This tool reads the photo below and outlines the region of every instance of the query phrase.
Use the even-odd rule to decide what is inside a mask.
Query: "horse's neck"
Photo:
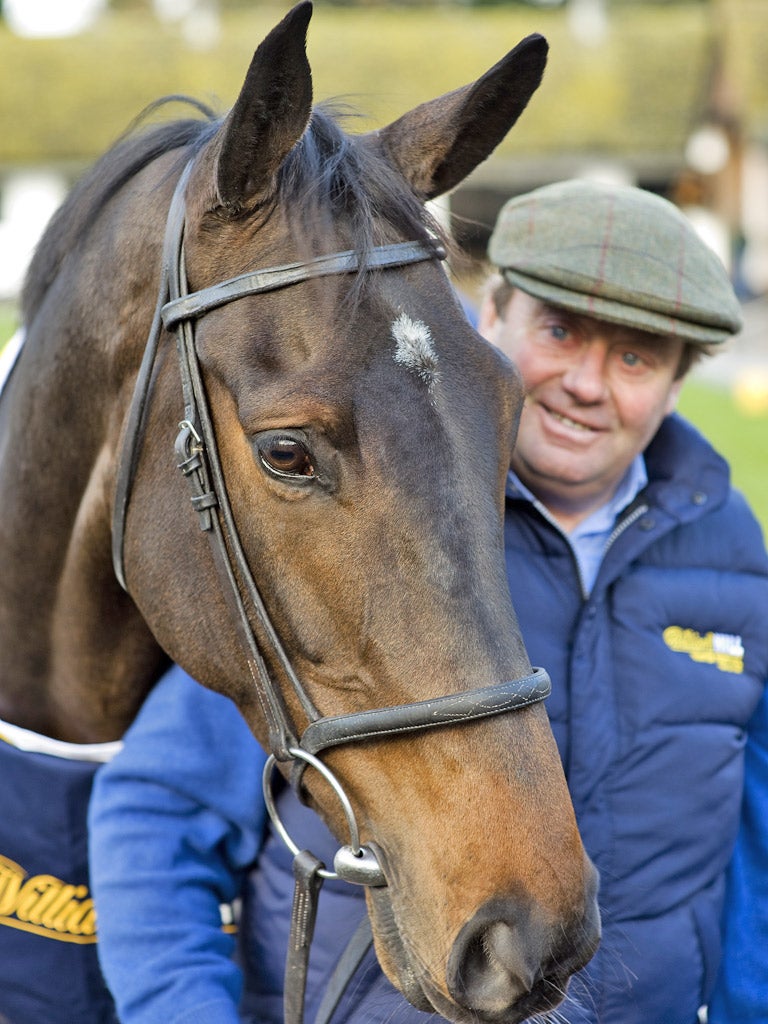
[[[45,336],[37,318],[0,402],[0,494],[4,495],[0,531],[0,718],[41,733],[76,742],[93,742],[114,739],[121,735],[158,670],[161,655],[132,602],[118,587],[111,569],[109,513],[119,421],[107,384],[107,368],[95,350],[96,342],[81,334],[82,351],[73,350],[77,333],[63,314],[56,335]]]

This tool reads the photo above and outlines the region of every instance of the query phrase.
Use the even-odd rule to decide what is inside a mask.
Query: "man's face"
[[[501,319],[490,300],[485,301],[479,330],[518,366],[526,385],[526,399],[512,465],[519,476],[568,530],[610,498],[636,455],[644,450],[666,414],[673,410],[682,381],[675,379],[684,343],[616,325],[549,306],[516,288]]]

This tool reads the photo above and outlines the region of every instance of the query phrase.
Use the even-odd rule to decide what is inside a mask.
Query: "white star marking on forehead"
[[[437,366],[438,360],[429,327],[421,321],[414,321],[405,313],[401,313],[392,324],[391,332],[397,346],[394,356],[396,362],[417,373],[422,380],[431,388],[437,378]]]

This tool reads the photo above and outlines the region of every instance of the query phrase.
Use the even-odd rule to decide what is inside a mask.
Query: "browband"
[[[267,292],[319,277],[353,273],[361,269],[366,271],[407,265],[430,259],[446,259],[445,249],[437,243],[407,241],[375,247],[361,259],[355,250],[319,256],[311,260],[280,265],[242,274],[188,295],[184,295],[165,304],[162,310],[163,325],[168,329],[177,325],[180,321],[197,317],[242,296]]]

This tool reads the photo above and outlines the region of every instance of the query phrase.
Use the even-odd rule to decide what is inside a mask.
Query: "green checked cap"
[[[695,343],[720,344],[741,329],[740,307],[722,263],[673,204],[639,188],[614,186],[583,180],[574,180],[543,187],[508,201],[500,213],[489,244],[489,258],[508,281],[539,300],[602,320]]]

